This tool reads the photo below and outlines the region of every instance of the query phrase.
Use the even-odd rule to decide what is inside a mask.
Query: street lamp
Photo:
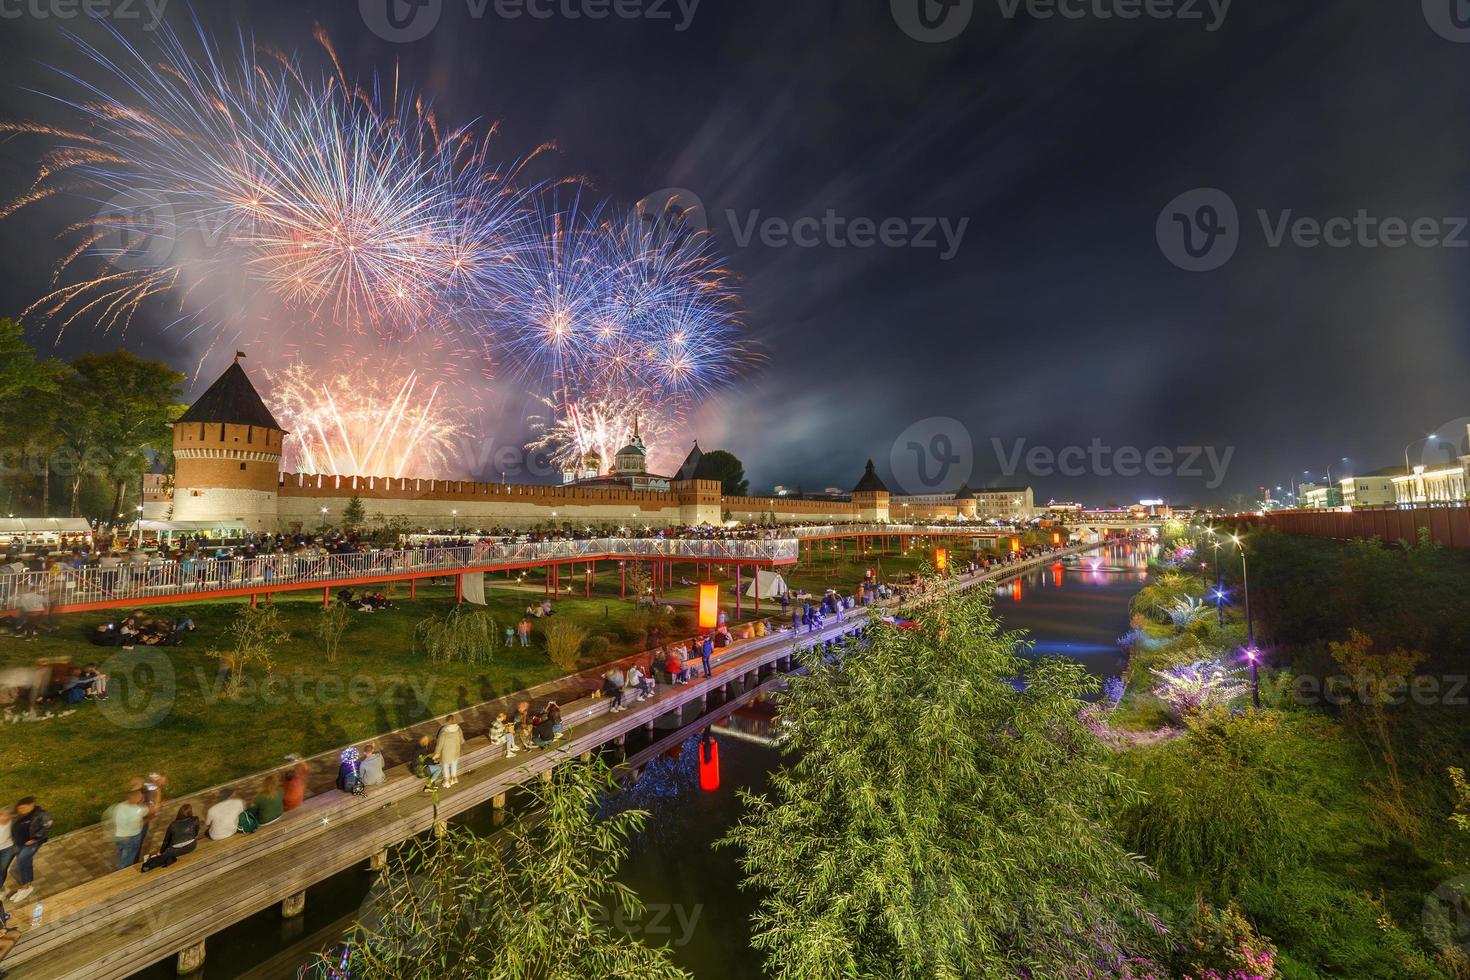
[[[1253,707],[1259,710],[1260,706],[1258,669],[1260,652],[1256,645],[1250,598],[1246,549],[1238,535],[1232,535],[1231,539],[1240,551],[1242,567],[1242,579],[1248,635],[1248,641],[1245,653],[1251,665]]]

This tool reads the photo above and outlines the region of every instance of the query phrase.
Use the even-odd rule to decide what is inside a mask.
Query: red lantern
[[[718,744],[713,737],[707,736],[701,741],[699,763],[700,784],[702,791],[713,792],[718,790],[720,786],[720,774]]]
[[[937,570],[942,573],[947,570],[948,563],[947,558],[947,549],[943,548],[936,548],[934,554],[934,565]]]
[[[1019,553],[1021,549],[1021,542],[1019,538],[1012,538],[1010,544],[1011,553]]]

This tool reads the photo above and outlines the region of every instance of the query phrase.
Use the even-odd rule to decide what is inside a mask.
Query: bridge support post
[[[676,725],[681,725],[683,720],[684,707],[681,703],[673,709],[673,717],[674,715]]]
[[[323,587],[323,609],[330,607],[330,587]]]
[[[652,737],[655,727],[654,721],[650,720],[644,724],[644,732],[650,737]]]
[[[388,853],[386,849],[375,854],[370,858],[369,865],[369,869],[376,872],[381,872],[386,870],[388,865]]]
[[[592,762],[592,753],[589,751],[584,751],[580,757],[580,761],[585,764]]]
[[[507,794],[502,792],[491,799],[492,807],[496,810],[504,810],[507,804]]]
[[[283,900],[280,907],[282,918],[287,919],[298,918],[304,914],[306,895],[304,890]]]
[[[179,976],[184,976],[194,973],[203,967],[206,956],[206,944],[203,939],[196,943],[187,947],[179,952],[177,958],[176,971]]]

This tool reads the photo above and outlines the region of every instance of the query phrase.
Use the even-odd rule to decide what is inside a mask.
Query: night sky
[[[1220,26],[1205,0],[1191,6],[1203,20],[1044,19],[1003,16],[1011,0],[974,0],[970,23],[954,40],[926,44],[897,26],[916,1],[814,0],[702,0],[685,30],[677,3],[658,4],[672,19],[505,19],[464,0],[443,0],[437,26],[413,43],[388,42],[370,31],[356,0],[208,2],[195,7],[209,32],[242,31],[320,64],[312,22],[325,26],[351,75],[398,71],[430,96],[444,119],[498,121],[508,155],[556,140],[558,171],[590,177],[599,193],[628,203],[668,187],[696,194],[742,283],[748,334],[766,360],[692,419],[685,438],[736,452],[759,492],[779,483],[850,488],[871,456],[894,490],[926,491],[935,467],[914,465],[908,442],[959,456],[943,490],[968,473],[962,441],[973,445],[973,485],[1034,484],[1038,499],[1218,501],[1334,464],[1334,475],[1402,462],[1404,444],[1470,414],[1464,305],[1470,230],[1465,230],[1470,53],[1434,0],[1237,0]],[[0,19],[0,114],[30,118],[52,111],[33,89],[55,84],[44,64],[75,64],[67,32],[96,30],[73,19],[13,15]],[[965,229],[954,255],[940,247],[800,247],[738,241],[751,217],[793,219],[827,215]],[[1238,251],[1213,272],[1183,271],[1161,249],[1157,228],[1170,200],[1196,188],[1220,188],[1238,208]],[[1218,487],[1207,456],[1195,475],[1116,477],[1082,456],[1082,476],[1006,470],[1018,447],[1058,452],[1099,442],[1110,447],[1207,447],[1229,467]],[[66,211],[50,203],[0,222],[0,313],[13,316],[45,291]],[[1257,211],[1305,218],[1429,219],[1460,247],[1272,244]],[[77,328],[64,337],[61,354],[126,345],[195,374],[201,352],[195,340],[143,318],[122,338]],[[526,401],[507,383],[493,393],[486,434],[519,439]],[[0,145],[0,181],[17,193],[34,173],[38,144],[13,138]],[[171,0],[164,16],[186,30],[189,8]],[[224,364],[217,351],[198,382],[205,385]],[[141,40],[147,16],[118,25]]]

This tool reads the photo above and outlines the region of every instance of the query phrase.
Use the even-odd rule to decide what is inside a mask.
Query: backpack
[[[259,823],[256,813],[252,809],[248,808],[241,812],[237,820],[237,831],[248,834],[254,833],[258,829]]]
[[[365,785],[359,773],[359,768],[356,763],[344,761],[339,767],[339,771],[336,781],[336,786],[339,791],[353,795],[365,795]]]

